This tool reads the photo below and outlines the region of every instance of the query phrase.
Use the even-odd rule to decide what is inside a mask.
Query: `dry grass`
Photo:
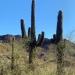
[[[14,65],[14,70],[11,70],[10,65],[11,67],[11,49],[12,51],[11,46],[11,44],[0,44],[0,75],[3,73],[3,75],[56,75],[56,69],[57,71],[56,66],[57,66],[56,59],[55,51],[52,51],[51,49],[54,49],[52,45],[51,48],[49,45],[50,49],[50,52],[49,50],[48,53],[44,56],[40,58],[36,56],[39,56],[39,53],[42,52],[42,48],[38,47],[36,50],[35,54],[36,54],[35,56],[33,65],[29,65],[28,62],[28,57],[29,59],[28,55],[28,51],[27,53],[26,48],[23,47],[25,46],[21,43],[15,42],[14,53],[14,57],[15,59],[14,63],[15,67]],[[69,56],[69,54],[66,55],[66,53],[64,57],[65,57],[65,65],[64,67],[65,75],[75,75],[75,70],[74,72],[75,68],[75,58],[73,56]],[[29,67],[32,66],[31,68]]]

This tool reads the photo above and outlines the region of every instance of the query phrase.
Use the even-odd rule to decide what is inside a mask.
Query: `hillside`
[[[13,75],[11,74],[20,75],[56,75],[56,64],[57,66],[56,57],[56,45],[52,44],[48,44],[46,45],[45,43],[43,47],[37,47],[35,53],[34,63],[31,69],[29,67],[28,60],[29,54],[27,50],[28,48],[26,47],[24,42],[20,41],[15,41],[14,44],[14,70],[12,74],[11,67],[11,58],[12,48],[12,44],[10,43],[0,43],[0,75],[1,75],[2,72],[3,74],[4,75]],[[64,51],[64,66],[66,73],[66,75],[74,75],[75,73],[74,68],[75,70],[75,49],[74,51],[75,47],[75,44],[71,43],[70,41],[66,40],[66,47]]]

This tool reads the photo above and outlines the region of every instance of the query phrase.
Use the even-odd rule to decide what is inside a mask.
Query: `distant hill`
[[[16,40],[17,40],[21,39],[21,35],[15,35],[7,34],[5,35],[0,35],[0,41],[3,42],[10,42],[11,41],[14,36]]]

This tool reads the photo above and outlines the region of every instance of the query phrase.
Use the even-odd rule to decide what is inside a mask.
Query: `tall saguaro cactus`
[[[60,10],[58,14],[58,18],[56,19],[58,19],[57,24],[56,37],[57,40],[56,41],[58,42],[62,39],[63,33],[62,23],[63,19],[62,15],[62,11]]]
[[[36,41],[35,28],[35,0],[32,0],[31,13],[31,41],[29,47],[29,64],[33,63],[33,52],[35,48],[35,47],[40,46],[44,38],[44,32],[42,32],[41,36],[39,40],[40,41]]]
[[[64,63],[63,65],[64,61],[63,59],[64,57],[64,49],[65,47],[63,39],[63,34],[62,21],[63,17],[62,19],[62,11],[60,10],[58,14],[57,28],[56,37],[57,51],[57,75],[64,75],[64,67],[63,69]]]
[[[29,53],[29,61],[30,65],[33,61],[32,62],[33,56],[33,51],[36,45],[36,41],[35,30],[35,0],[32,0],[31,11],[31,40]]]
[[[26,37],[26,33],[24,21],[25,20],[21,19],[21,28],[22,38]]]

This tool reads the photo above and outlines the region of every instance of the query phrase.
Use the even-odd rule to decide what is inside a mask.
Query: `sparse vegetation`
[[[22,75],[26,74],[27,75],[34,75],[32,74],[36,75],[40,74],[38,75],[56,75],[57,68],[56,53],[56,48],[55,48],[56,46],[52,44],[53,45],[49,45],[49,51],[45,52],[44,53],[44,49],[40,47],[37,47],[36,49],[34,61],[33,63],[34,67],[33,66],[31,70],[29,67],[29,62],[28,64],[29,60],[29,55],[25,47],[24,48],[24,43],[20,42],[19,43],[15,41],[13,42],[15,42],[14,45],[15,50],[14,51],[14,56],[15,60],[14,63],[15,67],[13,73],[17,75]],[[3,75],[12,75],[12,72],[10,67],[11,65],[11,53],[12,49],[10,44],[8,43],[6,43],[6,44],[2,53],[0,53],[0,74],[3,73]],[[74,49],[73,47],[68,44],[72,44],[68,41],[66,41],[66,45],[69,47],[65,49],[67,50],[64,50],[64,70],[66,74],[64,75],[73,75],[75,74],[74,69],[75,69],[75,65],[74,61],[75,62],[74,58],[75,58],[73,55],[68,55],[70,54],[69,53],[67,49],[71,50],[72,48],[73,52],[73,53],[71,52],[73,54],[74,54]],[[8,47],[8,50],[5,48]],[[42,56],[40,55],[45,54]],[[1,48],[0,50],[1,52]]]
[[[55,74],[60,75],[75,75],[75,70],[74,72],[75,66],[75,44],[70,41],[63,38],[63,32],[62,19],[63,15],[62,17],[62,11],[60,10],[58,14],[57,23],[57,25],[56,34],[53,35],[53,39],[46,39],[44,34],[46,33],[42,32],[42,33],[38,35],[38,39],[36,41],[36,37],[35,20],[35,0],[32,0],[31,13],[31,27],[29,27],[28,32],[28,37],[27,37],[25,28],[24,27],[24,21],[25,20],[21,19],[21,27],[22,37],[19,37],[16,41],[15,36],[11,37],[10,36],[5,38],[6,39],[1,40],[0,45],[0,75],[57,75]],[[10,41],[7,41],[8,40]],[[5,42],[6,41],[8,42]]]

